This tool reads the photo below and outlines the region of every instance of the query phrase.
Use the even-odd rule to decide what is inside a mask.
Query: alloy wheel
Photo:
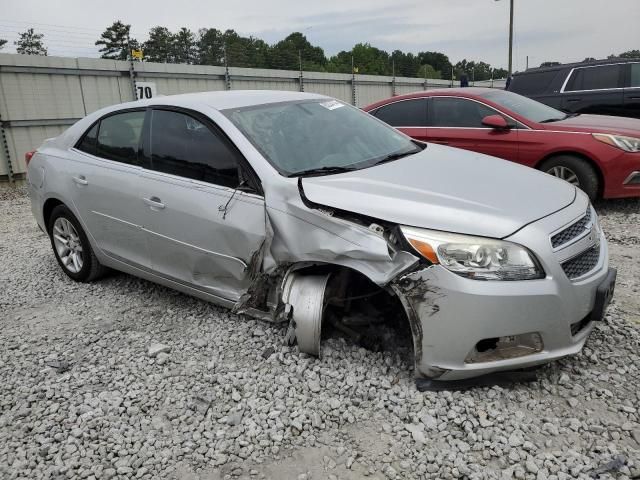
[[[547,173],[561,179],[566,181],[580,188],[580,183],[578,177],[574,171],[569,168],[562,166],[555,166],[551,168],[545,173]]]
[[[60,217],[55,220],[52,233],[53,237],[53,241],[58,255],[64,267],[71,273],[77,273],[82,269],[83,263],[83,250],[80,238],[73,224],[67,218]]]

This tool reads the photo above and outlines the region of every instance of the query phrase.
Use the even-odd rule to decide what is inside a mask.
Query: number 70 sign
[[[156,86],[155,82],[135,82],[136,88],[135,87],[136,92],[137,100],[144,99],[148,99],[152,98],[156,96]]]

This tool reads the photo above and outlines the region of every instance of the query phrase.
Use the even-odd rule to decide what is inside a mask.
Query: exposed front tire
[[[547,160],[540,166],[540,170],[547,173],[569,182],[583,190],[587,194],[591,201],[596,200],[599,190],[599,178],[594,168],[585,160],[579,157],[571,155],[558,155]]]
[[[65,205],[58,205],[53,210],[48,220],[47,229],[55,256],[63,271],[72,279],[79,282],[90,282],[100,277],[106,272],[106,268],[99,263],[93,251],[86,235],[77,219]]]

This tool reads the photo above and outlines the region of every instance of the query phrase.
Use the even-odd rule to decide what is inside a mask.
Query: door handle
[[[567,102],[571,103],[583,101],[582,100],[581,98],[574,98],[572,99],[567,99]]]
[[[448,145],[449,143],[448,141],[444,140],[428,140],[432,143],[434,143],[444,145]]]
[[[165,204],[163,204],[159,198],[155,196],[153,196],[149,198],[143,198],[143,200],[146,204],[152,208],[163,209],[165,208]]]
[[[630,99],[635,100],[640,100],[640,96],[631,96]]]
[[[73,181],[79,185],[88,185],[88,181],[86,179],[84,175],[79,175],[81,176],[77,176],[73,177]]]

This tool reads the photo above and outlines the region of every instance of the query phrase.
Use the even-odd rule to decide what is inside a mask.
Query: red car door
[[[490,107],[478,101],[462,97],[446,96],[434,96],[429,98],[428,111],[427,142],[437,143],[473,151],[517,162],[519,158],[518,137],[518,126],[516,122]],[[510,128],[498,129],[485,126],[482,122],[484,118],[491,115],[501,115],[507,122]]]
[[[427,131],[426,127],[427,117],[427,98],[415,98],[413,99],[400,100],[382,106],[369,112],[377,118],[396,128],[414,139],[427,142]]]

